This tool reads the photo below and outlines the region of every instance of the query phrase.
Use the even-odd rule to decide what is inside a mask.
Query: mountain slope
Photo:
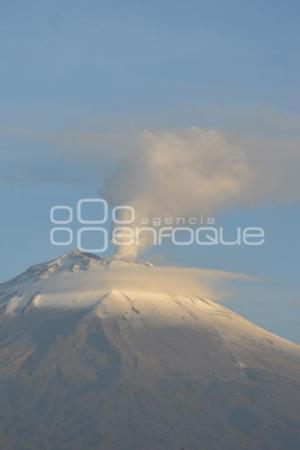
[[[172,295],[159,291],[153,278],[153,290],[143,289],[139,286],[140,265],[130,264],[130,277],[136,273],[137,280],[133,283],[120,282],[120,274],[128,275],[128,263],[117,261],[106,262],[94,256],[75,251],[52,262],[35,266],[20,276],[0,286],[0,450],[38,449],[57,450],[175,450],[180,449],[295,450],[300,447],[300,347],[263,330],[218,304],[194,295]],[[153,267],[143,266],[142,270],[152,274]]]

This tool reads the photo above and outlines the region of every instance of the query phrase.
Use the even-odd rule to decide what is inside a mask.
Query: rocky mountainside
[[[152,289],[142,287],[140,265],[118,261],[106,261],[90,254],[74,251],[50,262],[31,267],[23,274],[0,286],[0,450],[180,450],[295,450],[300,448],[300,347],[260,328],[222,306],[203,297],[192,295],[171,295],[156,288],[154,277]],[[151,275],[153,267],[145,265],[142,270]],[[137,282],[126,283],[129,265],[131,278]]]

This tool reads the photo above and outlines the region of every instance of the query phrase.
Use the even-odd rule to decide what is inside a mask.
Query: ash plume
[[[140,227],[142,217],[186,217],[200,213],[204,215],[212,214],[217,210],[237,200],[248,185],[251,176],[242,150],[236,146],[228,142],[220,132],[193,127],[175,132],[156,132],[144,131],[139,134],[135,148],[119,163],[119,167],[111,178],[107,180],[101,192],[112,206],[123,205],[130,205],[135,208],[136,217],[132,227]],[[151,237],[144,235],[137,244],[129,245],[120,245],[117,252],[119,256],[135,258],[139,252],[152,244]]]

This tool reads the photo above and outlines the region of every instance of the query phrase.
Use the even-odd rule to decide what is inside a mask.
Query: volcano
[[[258,327],[219,304],[201,295],[161,292],[153,277],[153,288],[144,288],[141,279],[142,272],[151,278],[154,267],[115,260],[108,261],[91,254],[74,251],[52,261],[34,266],[12,280],[0,285],[0,450],[281,450],[300,450],[300,347]],[[125,282],[130,268],[131,283]]]

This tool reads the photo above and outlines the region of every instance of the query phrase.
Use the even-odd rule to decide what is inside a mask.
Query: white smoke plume
[[[0,130],[0,134],[13,138],[51,144],[52,154],[42,153],[39,146],[33,146],[29,154],[21,147],[7,151],[1,156],[0,175],[0,185],[9,183],[46,182],[62,182],[70,185],[81,183],[85,186],[90,182],[93,189],[96,183],[103,183],[99,194],[110,201],[111,205],[130,204],[135,207],[137,216],[135,225],[139,226],[140,218],[148,216],[170,217],[213,215],[221,209],[238,203],[244,206],[260,204],[298,202],[300,197],[300,146],[299,117],[291,118],[292,122],[286,122],[285,118],[277,117],[271,133],[266,133],[263,120],[260,132],[250,125],[250,133],[237,129],[233,132],[227,131],[226,135],[216,130],[208,130],[196,127],[173,131],[139,132],[135,129],[120,126],[111,132],[97,129],[55,130],[51,132],[41,132],[34,130]],[[133,257],[141,250],[151,244],[144,234],[144,239],[139,246],[121,246],[118,253]],[[21,161],[17,168],[15,164],[16,160]],[[282,131],[282,123],[288,133]]]
[[[139,227],[141,218],[146,217],[187,217],[193,215],[208,215],[238,199],[247,187],[251,176],[243,152],[237,147],[230,143],[217,131],[193,127],[177,132],[156,132],[144,131],[139,135],[136,147],[120,162],[118,170],[105,184],[101,192],[112,206],[123,205],[130,205],[135,208],[136,219],[132,227]],[[145,233],[138,245],[120,245],[118,252],[119,256],[136,257],[139,251],[152,244],[150,239]]]

